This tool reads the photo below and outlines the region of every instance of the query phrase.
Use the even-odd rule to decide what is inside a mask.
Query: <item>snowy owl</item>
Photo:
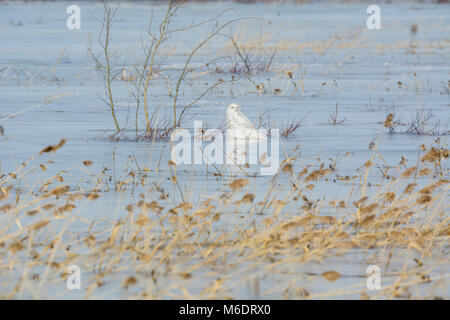
[[[230,130],[232,136],[239,139],[260,140],[267,140],[266,136],[257,130],[250,120],[242,113],[241,108],[238,104],[232,104],[228,105],[226,117],[227,126],[227,130]]]

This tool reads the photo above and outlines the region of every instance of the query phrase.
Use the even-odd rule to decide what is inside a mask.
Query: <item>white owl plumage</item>
[[[257,130],[253,124],[241,110],[241,107],[237,104],[233,103],[228,106],[226,115],[227,129],[231,131],[231,136],[237,138],[241,139],[258,140],[267,140],[267,136],[261,133]]]

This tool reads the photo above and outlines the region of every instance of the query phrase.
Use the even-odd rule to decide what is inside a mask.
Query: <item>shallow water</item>
[[[218,127],[225,118],[226,107],[233,102],[240,104],[245,114],[256,123],[259,114],[270,115],[270,120],[278,125],[305,118],[304,123],[292,136],[280,139],[281,150],[289,151],[299,145],[300,163],[307,163],[319,156],[326,162],[351,151],[348,157],[339,161],[337,167],[340,174],[353,176],[371,155],[368,144],[377,140],[380,153],[389,165],[397,165],[403,155],[414,164],[420,144],[430,144],[436,138],[431,135],[396,134],[388,135],[382,127],[386,115],[394,109],[398,118],[405,122],[412,118],[419,107],[434,114],[429,126],[440,120],[442,133],[448,129],[449,105],[450,6],[433,4],[381,4],[382,29],[370,32],[365,26],[367,6],[358,4],[243,4],[220,2],[216,3],[189,3],[172,21],[176,27],[224,13],[220,16],[221,23],[236,18],[247,18],[235,23],[223,32],[256,44],[255,56],[267,59],[277,50],[269,72],[262,72],[251,77],[254,83],[264,84],[268,93],[258,93],[253,83],[243,78],[232,84],[225,84],[201,99],[190,108],[184,127],[192,131],[194,119],[207,122],[210,128]],[[134,110],[130,93],[134,84],[118,80],[113,87],[118,104],[117,115],[122,126],[127,127],[130,140],[113,142],[103,137],[114,129],[110,111],[97,96],[104,93],[103,81],[87,53],[88,35],[95,41],[100,26],[93,16],[102,16],[102,4],[81,2],[82,20],[81,30],[65,29],[67,2],[35,3],[0,3],[0,71],[0,101],[0,124],[6,132],[0,140],[0,170],[6,174],[49,144],[55,144],[62,138],[67,138],[67,145],[55,155],[41,156],[38,161],[56,160],[45,173],[33,173],[36,181],[65,169],[72,168],[64,179],[71,184],[92,185],[93,181],[85,171],[97,174],[105,167],[119,175],[127,168],[137,169],[134,161],[128,157],[134,155],[141,169],[144,165],[170,194],[178,194],[176,187],[166,179],[171,175],[167,163],[170,158],[168,142],[134,141]],[[232,74],[213,72],[218,68],[226,70],[238,59],[227,38],[217,37],[195,56],[192,63],[194,68],[181,92],[178,111],[195,98],[202,88],[220,78],[229,80]],[[151,88],[151,109],[161,107],[161,114],[171,115],[171,99],[169,92],[191,48],[212,29],[211,23],[172,38],[164,48],[165,58],[158,61],[160,67],[170,69],[168,78],[156,78]],[[124,58],[123,63],[130,70],[133,64],[141,58],[140,37],[145,34],[150,8],[146,3],[122,3],[113,30],[113,48]],[[230,182],[229,178],[217,179],[211,166],[178,166],[178,179],[187,199],[194,203],[215,194]],[[159,196],[147,188],[142,188],[133,193],[105,192],[98,201],[77,212],[80,216],[108,220],[115,210],[135,201],[141,191],[150,198]],[[364,274],[365,266],[357,253],[334,265],[349,274]],[[311,195],[344,196],[350,191],[344,183],[325,184]],[[251,190],[259,198],[263,197],[270,176],[257,176]],[[286,75],[291,70],[298,86],[303,72],[304,90],[296,90]],[[329,124],[329,118],[337,104],[339,108],[338,120],[345,120],[339,125]],[[165,6],[155,5],[153,9],[154,21],[159,21],[165,11]],[[307,272],[321,273],[324,265],[305,266]],[[369,179],[375,183],[380,179],[379,172],[372,170]],[[86,169],[80,164],[85,160],[93,160],[93,166]],[[418,33],[414,38],[409,29],[414,24],[418,24]],[[351,284],[354,279],[343,278],[339,285]],[[289,183],[286,177],[280,177],[280,187]],[[244,290],[237,297],[254,298]],[[206,67],[205,63],[218,57],[224,57]],[[175,196],[169,200],[177,203],[180,199]],[[269,287],[277,280],[267,279]],[[443,136],[440,141],[444,144],[449,140]],[[143,117],[138,126],[144,127]]]

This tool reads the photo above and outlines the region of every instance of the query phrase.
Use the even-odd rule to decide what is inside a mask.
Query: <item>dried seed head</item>
[[[440,150],[437,149],[433,147],[422,157],[421,161],[424,162],[433,162],[438,159],[440,158]]]
[[[283,173],[292,173],[293,169],[293,168],[292,164],[288,163],[282,168]]]
[[[70,187],[67,185],[63,186],[59,186],[49,191],[49,194],[57,196],[60,196],[66,193],[70,190]]]
[[[229,186],[233,191],[236,191],[241,189],[246,186],[250,183],[248,179],[240,178],[242,179],[237,179],[230,183]]]
[[[409,185],[405,188],[404,193],[408,193],[408,194],[412,192],[417,185],[418,184],[412,183],[411,184],[407,184]]]
[[[130,277],[127,277],[123,283],[123,287],[125,288],[129,288],[128,287],[136,285],[138,281],[137,281],[136,277],[132,276],[128,276]]]
[[[253,194],[247,194],[246,195],[245,194],[241,200],[243,203],[252,203],[254,201],[255,195]]]
[[[341,274],[339,272],[335,271],[326,271],[321,274],[322,278],[323,277],[327,280],[331,282],[333,282],[340,278]]]
[[[382,125],[386,128],[391,128],[393,125],[394,115],[393,113],[389,113],[386,118],[384,122],[384,125]]]
[[[430,202],[431,202],[432,198],[430,195],[424,195],[422,196],[417,199],[417,203],[420,204],[424,204]]]
[[[45,148],[42,150],[41,150],[39,154],[47,153],[52,152],[56,152],[57,150],[65,145],[66,141],[65,139],[61,139],[59,143],[56,145],[50,145]]]

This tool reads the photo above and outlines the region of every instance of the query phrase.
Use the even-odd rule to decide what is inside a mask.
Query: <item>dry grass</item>
[[[105,171],[98,175],[91,174],[94,186],[89,190],[64,183],[64,176],[70,171],[64,171],[35,184],[27,191],[21,187],[30,179],[30,171],[52,165],[40,163],[39,155],[26,161],[12,173],[0,176],[0,272],[2,281],[1,298],[56,297],[65,294],[66,266],[76,264],[82,269],[84,298],[97,298],[111,295],[132,298],[237,298],[243,291],[241,284],[259,282],[268,277],[278,279],[275,286],[254,285],[255,296],[283,298],[307,298],[344,297],[350,294],[366,298],[439,298],[434,291],[446,284],[449,274],[435,274],[436,270],[448,264],[448,242],[450,235],[448,211],[449,172],[436,176],[427,165],[448,159],[448,149],[425,148],[418,167],[407,167],[401,164],[378,182],[374,191],[369,189],[369,173],[374,167],[375,159],[381,157],[374,146],[374,154],[355,177],[341,176],[325,163],[304,163],[291,157],[284,161],[262,199],[258,199],[251,191],[255,181],[245,178],[225,182],[223,188],[214,195],[199,202],[180,201],[176,193],[168,194],[159,183],[159,177],[145,167],[137,165],[137,170],[130,168],[119,177]],[[353,253],[367,257],[366,264],[379,264],[384,276],[382,291],[367,291],[365,284],[365,274],[347,274],[330,263],[329,270],[322,273],[304,272],[299,266],[312,266],[336,259],[346,260]],[[119,205],[113,218],[108,211],[104,220],[82,218],[80,213],[112,189],[119,193],[132,194],[140,188],[149,188],[150,193],[143,194],[133,203]],[[329,198],[324,195],[313,196],[312,189],[335,183],[349,184],[353,192],[344,198]],[[323,278],[336,284],[344,277],[353,277],[357,280],[354,286],[318,291],[315,285]],[[174,185],[179,184],[175,164],[171,164],[170,179]],[[45,148],[41,153],[53,152],[64,145],[63,139],[59,144]],[[287,176],[290,184],[283,184],[281,193],[279,183]],[[93,161],[85,160],[82,165],[86,171]]]
[[[432,111],[426,111],[422,108],[419,109],[417,109],[413,117],[408,122],[404,122],[398,119],[394,110],[386,116],[383,126],[387,129],[389,134],[410,134],[422,136],[433,136],[437,137],[442,136],[446,136],[450,134],[450,130],[448,130],[448,122],[444,127],[442,124],[440,118],[430,125],[431,120],[433,117]],[[404,130],[400,130],[401,126],[405,128]]]

